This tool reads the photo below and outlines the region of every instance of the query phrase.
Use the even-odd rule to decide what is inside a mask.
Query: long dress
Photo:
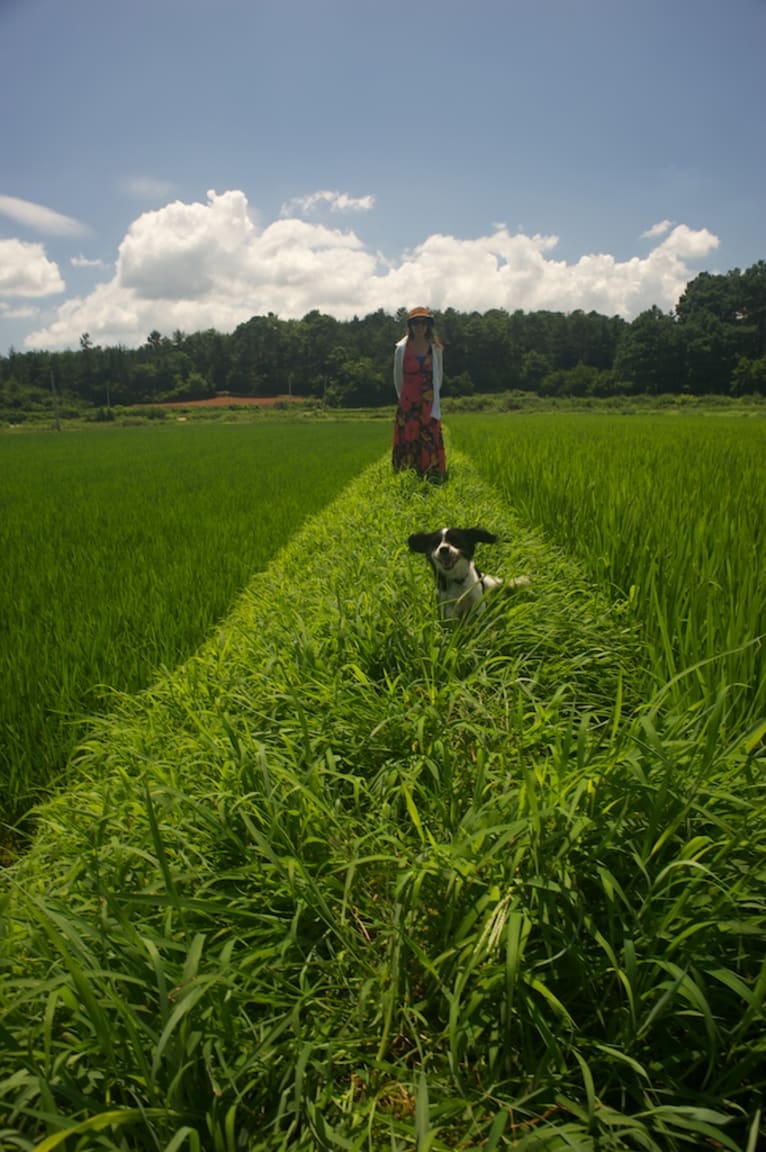
[[[419,358],[407,344],[404,355],[402,388],[398,401],[394,425],[392,460],[394,470],[413,469],[420,475],[435,479],[443,479],[446,474],[446,461],[441,422],[430,415],[433,400],[432,359],[430,352]]]

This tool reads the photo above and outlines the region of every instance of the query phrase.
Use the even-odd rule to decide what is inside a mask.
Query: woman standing
[[[427,307],[415,307],[408,314],[406,335],[395,345],[393,373],[397,402],[394,430],[392,460],[394,470],[413,469],[421,476],[440,481],[446,479],[446,461],[441,424],[440,393],[443,371],[442,347],[433,329],[433,315]]]

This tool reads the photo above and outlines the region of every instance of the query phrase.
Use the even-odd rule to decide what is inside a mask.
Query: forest
[[[736,269],[724,274],[701,273],[690,281],[672,313],[653,307],[630,321],[593,312],[517,311],[458,312],[451,308],[435,313],[437,333],[445,347],[445,395],[463,396],[519,390],[545,397],[683,394],[736,396],[766,394],[766,261],[761,260],[744,271]],[[228,334],[212,329],[188,334],[177,330],[170,337],[153,330],[141,347],[98,346],[83,332],[78,350],[20,352],[12,348],[0,360],[0,421],[21,422],[28,413],[55,406],[64,417],[90,408],[107,419],[114,407],[202,399],[222,394],[236,396],[305,396],[339,407],[367,407],[389,404],[392,398],[390,365],[393,345],[404,331],[405,307],[393,315],[382,310],[344,322],[315,310],[298,320],[283,320],[273,313],[255,316]]]

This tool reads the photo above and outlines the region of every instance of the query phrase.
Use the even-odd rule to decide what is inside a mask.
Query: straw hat
[[[428,320],[433,320],[433,316],[430,310],[426,307],[422,306],[418,306],[410,310],[408,314],[408,321],[418,318],[424,318]]]

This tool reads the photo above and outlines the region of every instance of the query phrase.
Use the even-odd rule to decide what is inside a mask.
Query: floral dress
[[[442,480],[446,474],[446,461],[442,430],[440,421],[431,417],[433,394],[431,352],[419,357],[406,345],[403,364],[403,381],[395,415],[392,461],[395,470],[414,469],[422,476]]]

